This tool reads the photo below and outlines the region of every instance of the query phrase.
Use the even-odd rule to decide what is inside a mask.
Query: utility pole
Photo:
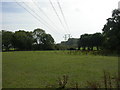
[[[72,37],[71,34],[68,34],[68,39]]]
[[[73,36],[70,35],[72,34],[65,34],[63,38],[65,39],[65,41]]]
[[[64,38],[66,42],[67,39],[67,34],[65,34],[63,38]]]

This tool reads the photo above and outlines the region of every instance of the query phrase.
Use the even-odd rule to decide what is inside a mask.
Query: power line
[[[44,25],[44,23],[37,17],[24,7],[20,4],[17,2],[16,3],[23,8],[36,19],[41,23]],[[45,26],[46,26],[46,25],[45,24]]]
[[[56,26],[54,22],[50,19],[46,13],[40,8],[36,2],[33,1],[35,0],[32,0],[35,5],[36,5],[40,12],[42,12],[53,25],[54,23],[54,26]],[[58,28],[58,27],[57,26],[57,28]]]
[[[51,0],[49,0],[50,3],[53,9],[59,20],[64,29],[65,29],[64,24],[63,25],[62,21],[59,16]]]
[[[30,8],[28,4],[27,6],[27,4],[23,2],[24,4],[25,5],[33,12],[43,21],[50,26],[51,26],[49,23],[48,23],[37,14],[31,7]],[[54,27],[52,27],[52,28],[53,28]]]
[[[49,28],[50,27],[45,24],[37,17],[28,10],[23,6],[17,2],[16,3],[23,8],[36,19],[42,24],[47,27],[47,28],[51,30],[51,29]],[[58,34],[57,32],[56,34]],[[54,30],[52,30],[52,31],[53,31]]]
[[[48,28],[49,26],[53,28],[55,30],[55,28],[48,23],[42,18],[33,10],[30,8],[32,7],[30,7],[25,3],[23,1],[24,5],[25,5],[33,12],[43,21],[46,22],[43,24],[47,25]],[[61,32],[57,32],[57,31],[55,32],[59,33]],[[53,31],[52,28],[51,30]]]
[[[34,2],[34,0],[31,1],[38,7],[38,9],[46,16],[49,20],[49,18],[45,12],[38,6],[36,2]]]
[[[59,0],[57,0],[57,3],[58,5],[62,15],[65,23],[70,34],[70,32],[69,27],[67,23],[66,19],[61,6]]]

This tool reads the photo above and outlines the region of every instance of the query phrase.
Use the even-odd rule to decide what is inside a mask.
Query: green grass
[[[97,80],[101,80],[101,79],[103,76],[103,70],[107,70],[108,71],[112,74],[116,73],[118,69],[118,57],[108,56],[102,56],[84,55],[71,55],[64,53],[61,51],[16,51],[14,52],[3,52],[3,88],[43,88],[47,85],[49,85],[57,83],[58,76],[59,77],[60,77],[65,74],[69,76],[69,82],[78,82],[78,83],[83,85],[84,86],[86,81]],[[70,87],[71,83],[69,83],[68,82],[67,87]]]

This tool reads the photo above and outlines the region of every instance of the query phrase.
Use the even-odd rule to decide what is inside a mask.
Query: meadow
[[[80,85],[85,86],[86,81],[101,80],[102,77],[103,79],[103,70],[109,71],[112,74],[110,75],[114,75],[118,70],[118,57],[116,56],[104,56],[88,54],[69,54],[69,52],[61,51],[15,51],[11,52],[3,52],[2,55],[2,70],[3,84],[3,88],[44,88],[48,85],[57,84],[57,82],[58,78],[64,75],[68,75],[68,78],[69,82],[66,87],[70,87],[74,82],[78,82]]]

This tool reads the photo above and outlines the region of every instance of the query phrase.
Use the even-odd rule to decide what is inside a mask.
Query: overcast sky
[[[50,3],[49,0],[27,0],[28,1],[23,0],[25,3],[25,4],[21,2],[22,0],[16,0],[21,5],[18,5],[15,1],[15,0],[2,0],[4,1],[0,1],[0,9],[1,7],[0,14],[0,30],[5,30],[14,31],[21,30],[32,31],[37,28],[41,28],[45,30],[47,34],[48,33],[51,34],[57,43],[62,41],[64,40],[63,36],[65,35],[63,34],[67,34],[71,33],[72,37],[75,38],[79,38],[81,34],[88,33],[102,32],[102,29],[105,23],[107,18],[111,17],[112,11],[113,10],[118,8],[118,1],[120,0],[59,0],[60,3],[66,20],[69,27],[69,31],[67,28],[57,3],[56,0],[50,0],[52,1],[55,8],[64,25],[64,28],[61,24]],[[49,19],[41,12],[43,11],[45,12],[45,13],[49,18]],[[39,8],[43,10],[42,11],[40,11]],[[23,7],[19,6],[22,5]],[[35,17],[31,16],[34,15]],[[37,19],[35,18],[36,16],[37,18]],[[39,18],[42,18],[42,21],[41,19]]]

